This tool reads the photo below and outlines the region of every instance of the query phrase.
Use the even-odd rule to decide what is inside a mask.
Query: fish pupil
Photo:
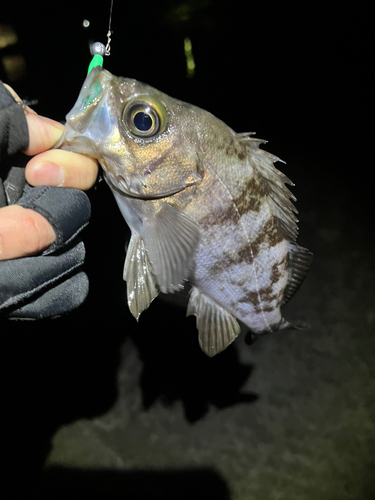
[[[143,112],[140,112],[136,113],[133,119],[134,124],[138,130],[143,131],[149,131],[152,127],[153,122],[151,116],[148,114]]]
[[[150,96],[137,96],[129,101],[125,106],[123,111],[122,118],[123,123],[127,131],[135,138],[149,139],[164,130],[166,123],[166,114],[162,104]]]

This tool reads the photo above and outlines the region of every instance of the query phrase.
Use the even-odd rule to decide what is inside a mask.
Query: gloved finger
[[[69,188],[63,189],[47,186],[41,186],[33,188],[27,185],[24,190],[24,195],[16,202],[23,207],[37,211],[40,215],[44,216],[54,229],[56,235],[56,239],[51,246],[44,250],[43,255],[48,255],[65,245],[74,239],[78,234],[88,223],[91,213],[91,206],[88,198],[86,194],[79,190]]]
[[[13,88],[8,85],[4,83],[3,85],[5,86],[12,96],[16,101],[17,102],[22,103],[22,99],[19,96],[14,90]],[[33,114],[37,115],[37,113],[28,106],[25,106],[24,109],[26,114],[30,113]]]
[[[76,246],[61,254],[46,257],[41,256],[10,260],[6,262],[0,262],[0,269],[3,282],[7,285],[0,288],[0,310],[12,308],[26,302],[32,297],[36,299],[42,293],[56,286],[64,280],[65,280],[84,263],[85,253],[84,243],[80,242]],[[60,300],[68,300],[68,298],[64,299],[60,297]]]
[[[0,209],[0,260],[13,259],[35,254],[50,246],[55,240],[56,236],[52,226],[43,215],[32,210],[16,205],[12,205]]]
[[[71,187],[83,190],[87,190],[93,186],[96,180],[98,173],[98,165],[97,161],[78,153],[60,150],[50,150],[37,155],[28,162],[25,173],[27,181],[34,186],[38,186],[45,185],[61,187]]]
[[[34,319],[53,318],[76,309],[83,303],[87,296],[89,291],[89,283],[87,275],[81,271],[38,296],[34,301],[27,303],[23,306],[9,313],[8,317],[16,319]]]
[[[34,155],[51,148],[58,140],[61,136],[64,129],[63,125],[56,121],[46,117],[38,115],[34,110],[27,106],[23,106],[29,131],[29,143],[28,147],[24,152],[28,155]],[[5,84],[5,86],[12,96],[17,102],[22,103],[22,101],[18,95],[10,86]]]

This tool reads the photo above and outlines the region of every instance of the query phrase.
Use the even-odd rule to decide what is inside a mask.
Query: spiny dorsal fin
[[[298,232],[297,224],[298,220],[295,214],[298,213],[292,202],[297,200],[294,196],[284,184],[294,185],[291,180],[274,166],[275,161],[282,161],[278,157],[259,148],[259,144],[267,142],[248,136],[240,136],[240,140],[246,147],[251,160],[251,164],[262,177],[269,187],[269,200],[272,201],[275,217],[279,220],[286,239],[291,242],[295,242]]]
[[[295,293],[303,281],[309,269],[312,259],[312,253],[306,249],[297,245],[296,241],[298,230],[296,213],[298,213],[292,202],[297,200],[294,196],[284,184],[294,185],[291,180],[272,165],[277,161],[281,161],[278,157],[260,149],[259,144],[267,141],[262,141],[248,136],[239,138],[246,145],[253,163],[269,187],[269,198],[272,202],[276,221],[284,236],[290,244],[288,255],[289,279],[284,294],[283,304],[285,304]]]

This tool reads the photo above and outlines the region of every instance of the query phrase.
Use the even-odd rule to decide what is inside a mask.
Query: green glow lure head
[[[89,74],[93,68],[99,66],[103,66],[103,57],[106,53],[106,47],[100,42],[97,42],[93,43],[90,49],[91,53],[93,57],[88,68],[88,73],[86,74]]]

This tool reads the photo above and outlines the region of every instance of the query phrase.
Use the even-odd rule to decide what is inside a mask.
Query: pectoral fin
[[[127,252],[125,261],[123,277],[127,284],[127,296],[129,309],[133,315],[137,320],[142,312],[147,309],[152,301],[158,294],[155,278],[152,271],[152,267],[142,239],[139,235],[132,235]]]
[[[207,355],[211,357],[224,350],[229,344],[233,342],[240,332],[240,327],[236,319],[227,311],[208,297],[199,291],[197,288],[193,287],[191,291],[187,312],[187,316],[191,315],[195,315],[197,319],[197,327],[199,331],[199,343],[202,349]]]
[[[186,215],[173,207],[168,203],[164,203],[162,208],[155,217],[148,219],[144,221],[144,240],[156,279],[160,289],[163,293],[173,292],[179,290],[184,280],[188,278],[192,268],[200,237],[199,230],[196,224]]]

